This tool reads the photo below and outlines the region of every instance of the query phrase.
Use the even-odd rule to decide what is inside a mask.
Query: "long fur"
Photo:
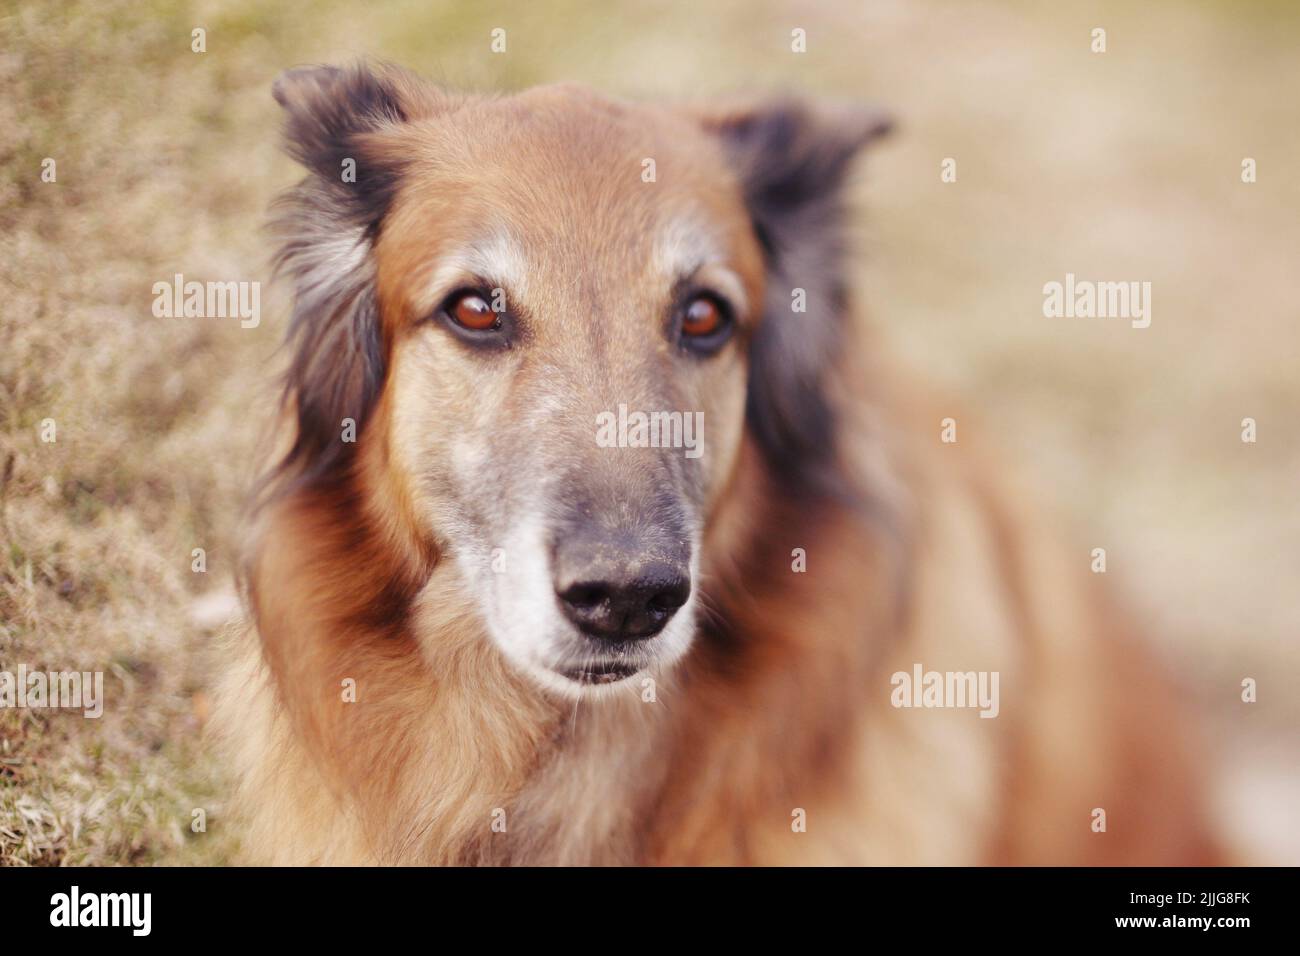
[[[245,572],[251,623],[234,641],[219,716],[239,779],[249,858],[271,863],[650,863],[654,864],[1195,862],[1211,857],[1172,700],[1084,569],[1041,532],[1006,474],[935,440],[940,415],[921,390],[878,362],[850,318],[843,272],[841,188],[856,153],[884,127],[872,116],[829,121],[797,103],[703,119],[735,166],[770,279],[763,327],[750,344],[746,432],[726,493],[705,527],[699,570],[702,610],[695,648],[675,669],[655,674],[656,704],[635,684],[598,700],[568,700],[542,692],[494,650],[469,592],[436,548],[413,532],[412,502],[393,478],[392,449],[378,438],[340,446],[338,421],[349,416],[370,436],[383,435],[394,413],[375,267],[376,244],[404,173],[370,135],[447,108],[448,99],[394,74],[359,68],[315,72],[276,91],[289,111],[290,149],[313,174],[280,206],[281,265],[296,289],[286,400],[293,436],[256,509]],[[965,711],[902,711],[889,706],[889,674],[913,666],[1001,672],[1003,713],[989,721]],[[809,314],[796,326],[788,312],[792,276],[808,286]],[[356,189],[336,183],[339,162],[354,154],[363,160]],[[1089,828],[1095,807],[1107,808],[1109,832]],[[805,553],[810,573],[789,572],[794,552]],[[351,679],[357,701],[342,701]]]

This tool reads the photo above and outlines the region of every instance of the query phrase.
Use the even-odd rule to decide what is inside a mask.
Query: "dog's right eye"
[[[493,331],[501,327],[500,317],[485,298],[479,293],[472,291],[464,291],[453,294],[448,300],[443,310],[450,320],[465,329],[476,332]]]
[[[719,296],[706,292],[700,292],[688,299],[680,312],[678,322],[679,340],[683,348],[701,355],[710,355],[718,352],[731,336],[734,326],[731,308]]]

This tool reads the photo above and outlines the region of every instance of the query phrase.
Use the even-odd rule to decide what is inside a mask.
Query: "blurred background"
[[[244,330],[235,319],[155,319],[151,286],[182,272],[187,279],[266,281],[271,244],[262,229],[269,200],[299,174],[279,152],[271,80],[286,66],[367,56],[392,60],[453,86],[496,91],[567,79],[633,98],[774,90],[877,102],[896,116],[898,132],[871,153],[854,192],[861,211],[857,291],[882,348],[981,412],[980,431],[1034,478],[1062,534],[1108,551],[1109,580],[1130,602],[1203,723],[1201,758],[1215,781],[1219,822],[1253,861],[1300,863],[1300,238],[1300,9],[1295,3],[730,2],[218,3],[4,1],[0,10],[0,665],[103,671],[110,705],[100,721],[52,711],[0,710],[0,865],[224,862],[238,849],[234,828],[222,826],[226,784],[203,739],[218,632],[233,612],[237,517],[268,411],[284,322],[284,295],[263,287],[261,326]],[[1136,331],[1123,319],[1044,319],[1042,286],[1070,272],[1082,279],[1151,281],[1152,326]],[[1243,678],[1258,680],[1259,703],[1241,702]],[[1257,419],[1258,442],[1241,442],[1242,418]],[[207,833],[190,831],[194,807],[207,810]],[[491,30],[506,29],[506,53],[491,53]],[[1256,160],[1258,182],[1242,183],[1242,159]],[[957,182],[940,181],[943,159],[956,159]],[[57,182],[41,182],[43,159],[56,159]],[[45,418],[57,422],[57,443],[39,440]],[[793,29],[806,30],[807,52],[791,52]],[[206,53],[191,52],[193,29],[206,30]],[[1106,29],[1106,53],[1091,52],[1095,27]],[[207,572],[190,570],[196,547],[206,549]]]

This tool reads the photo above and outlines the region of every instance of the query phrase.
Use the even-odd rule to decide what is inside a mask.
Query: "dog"
[[[969,419],[890,366],[856,317],[847,281],[846,186],[859,154],[890,126],[872,110],[791,99],[712,106],[631,104],[565,84],[500,97],[450,93],[392,65],[294,68],[275,82],[288,151],[308,173],[276,206],[280,271],[294,288],[280,453],[255,497],[243,573],[249,623],[234,639],[219,716],[237,779],[249,859],[275,864],[1191,864],[1215,858],[1177,701],[1082,557],[1058,543],[973,431],[940,438]],[[977,711],[946,698],[930,672],[995,678],[996,702]]]

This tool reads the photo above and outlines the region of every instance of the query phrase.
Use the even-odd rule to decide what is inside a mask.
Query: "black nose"
[[[690,593],[690,579],[682,570],[656,563],[632,573],[587,577],[562,585],[557,581],[557,594],[565,614],[573,623],[590,636],[609,641],[636,641],[655,636],[686,601]]]
[[[656,635],[688,599],[691,588],[688,568],[683,564],[659,560],[639,561],[634,559],[614,560],[598,557],[574,566],[572,561],[558,562],[555,589],[565,615],[582,631],[593,638],[614,642],[640,641]]]

